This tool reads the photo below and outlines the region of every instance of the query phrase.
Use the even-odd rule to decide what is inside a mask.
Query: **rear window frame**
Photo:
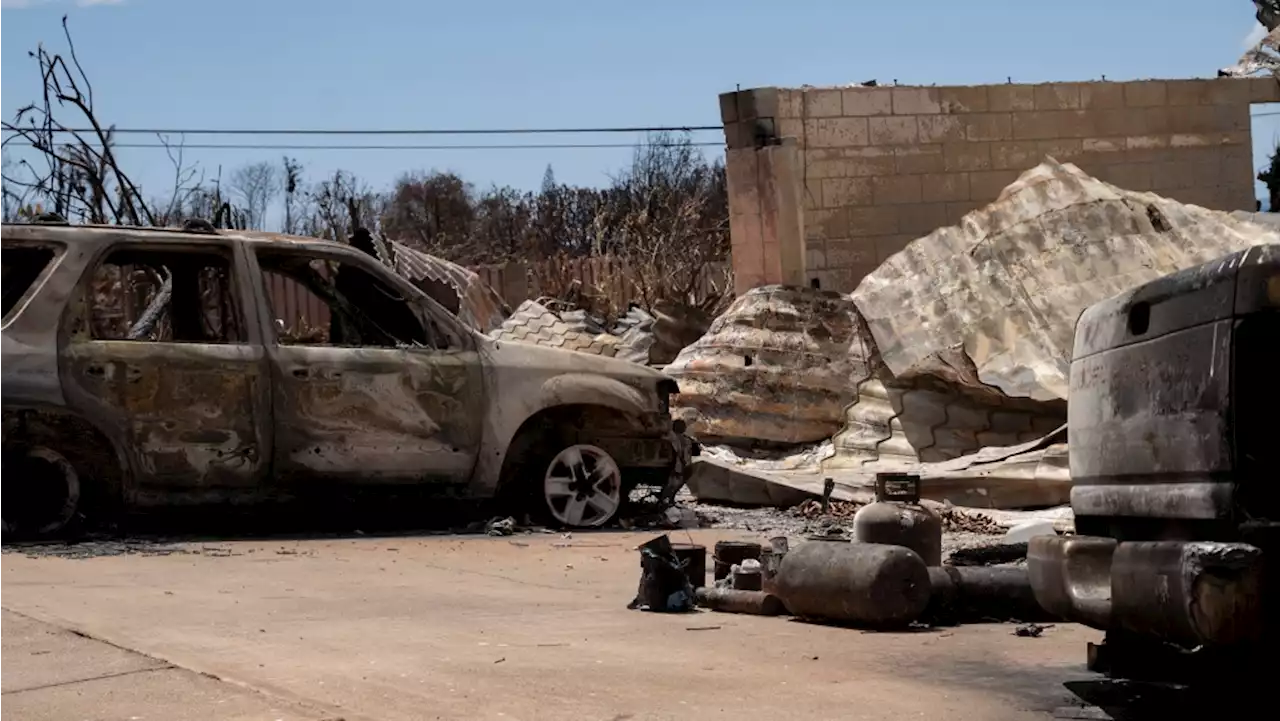
[[[12,307],[0,320],[0,330],[7,329],[22,313],[47,282],[66,256],[67,247],[65,243],[52,240],[39,239],[27,240],[1,239],[0,244],[0,253],[9,250],[20,250],[34,248],[51,249],[53,256]]]

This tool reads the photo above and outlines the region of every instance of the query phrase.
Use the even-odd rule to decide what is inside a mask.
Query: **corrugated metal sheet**
[[[1280,242],[1277,229],[1151,194],[1127,191],[1092,178],[1073,165],[1047,160],[1007,187],[995,202],[966,216],[959,225],[936,230],[891,257],[860,283],[851,296],[868,325],[883,359],[895,378],[947,373],[942,362],[953,368],[972,364],[973,379],[957,374],[953,379],[972,388],[993,387],[1010,396],[1043,400],[1066,399],[1075,320],[1086,306],[1159,277],[1258,244]]]

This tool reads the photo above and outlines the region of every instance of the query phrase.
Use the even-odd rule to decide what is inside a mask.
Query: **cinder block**
[[[1220,104],[1214,107],[1217,131],[1249,131],[1252,127],[1251,109],[1248,103],[1239,103],[1237,104]]]
[[[776,120],[777,135],[781,138],[795,138],[800,146],[804,147],[805,143],[805,138],[803,122],[800,118],[780,118]]]
[[[767,283],[785,283],[781,248],[779,243],[766,237],[762,246],[762,252],[764,268],[764,276]]]
[[[1035,93],[1033,85],[1019,84],[1008,84],[1006,85],[992,85],[987,88],[989,101],[988,110],[994,112],[1031,111],[1035,109]]]
[[[778,116],[784,118],[803,118],[803,91],[799,90],[785,89],[778,89]]]
[[[898,233],[898,212],[896,208],[885,206],[866,207],[849,209],[847,213],[848,233],[849,237],[870,237],[882,235],[889,235]]]
[[[941,113],[941,105],[938,98],[938,92],[936,88],[917,87],[893,87],[892,92],[892,106],[894,115],[929,115]]]
[[[982,113],[968,115],[965,119],[965,136],[968,141],[1004,141],[1012,138],[1012,113]]]
[[[834,118],[843,115],[841,89],[804,89],[802,93],[802,117],[809,118]]]
[[[1280,80],[1273,77],[1257,77],[1248,79],[1250,90],[1250,103],[1271,103],[1280,102]]]
[[[848,210],[841,208],[829,208],[820,210],[806,212],[804,220],[805,235],[807,239],[822,240],[845,237],[849,236],[849,221]]]
[[[719,102],[722,122],[727,124],[737,122],[739,118],[737,110],[737,91],[719,94]]]
[[[1125,106],[1124,89],[1122,84],[1104,81],[1080,84],[1080,107],[1087,110],[1094,109],[1108,109],[1121,108]]]
[[[758,161],[756,151],[750,147],[745,149],[731,149],[726,152],[726,180],[729,199],[729,209],[731,214],[759,214],[758,173]]]
[[[806,259],[806,272],[825,269],[827,265],[825,249],[807,249],[805,257]]]
[[[1146,130],[1146,109],[1126,109],[1090,111],[1095,133],[1083,137],[1120,137],[1143,134]]]
[[[930,174],[922,176],[922,200],[926,203],[954,201],[966,201],[970,196],[970,182],[968,173],[950,173],[946,174]]]
[[[1010,169],[1022,171],[1038,165],[1043,160],[1043,155],[1040,151],[1038,141],[1014,141],[1010,142],[994,143],[990,146],[991,161],[991,168],[995,170],[1006,170]]]
[[[1211,147],[1229,143],[1229,135],[1214,133],[1209,134],[1172,134],[1169,138],[1169,146],[1173,148],[1190,148]]]
[[[947,202],[947,225],[957,225],[963,220],[964,216],[975,210],[984,207],[989,204],[989,201],[971,201]]]
[[[1174,80],[1166,81],[1166,101],[1169,106],[1189,106],[1209,104],[1209,87],[1210,81],[1201,79],[1191,79],[1189,80]]]
[[[958,172],[982,170],[987,170],[991,168],[991,158],[989,144],[983,143],[967,143],[948,143],[944,145],[944,169],[948,172]]]
[[[841,162],[847,177],[869,177],[894,174],[896,165],[894,149],[878,147],[865,147],[861,148],[845,148],[841,153],[842,158]]]
[[[1152,165],[1147,163],[1125,163],[1102,168],[1098,174],[1100,179],[1124,189],[1135,191],[1148,191],[1152,189]]]
[[[872,179],[863,177],[837,178],[822,180],[822,200],[824,207],[833,208],[852,206],[870,205],[872,201]]]
[[[1126,138],[1112,138],[1085,138],[1082,142],[1082,150],[1086,153],[1099,153],[1103,154],[1112,153],[1122,153],[1127,149]]]
[[[872,179],[874,204],[878,206],[883,205],[893,205],[911,203],[920,203],[922,196],[922,184],[919,176],[913,175],[901,175],[876,177]]]
[[[917,118],[913,116],[890,116],[888,117],[872,117],[868,119],[870,141],[870,145],[900,145],[917,143],[919,139],[917,124]]]
[[[1154,135],[1150,136],[1131,136],[1126,139],[1126,150],[1146,150],[1167,148],[1169,145],[1169,136],[1161,135]]]
[[[903,175],[929,173],[939,173],[944,171],[944,165],[943,146],[935,144],[929,145],[911,145],[894,148],[894,154],[896,162],[896,174]]]
[[[1172,160],[1152,164],[1151,173],[1151,190],[1158,192],[1172,190],[1193,188],[1202,182],[1196,175],[1197,166],[1193,164],[1176,160]],[[1209,179],[1203,179],[1203,184],[1210,185],[1214,182]]]
[[[805,197],[804,202],[806,209],[817,209],[825,207],[822,194],[822,185],[824,179],[809,177],[804,180],[804,193]]]
[[[900,233],[913,237],[923,236],[947,224],[946,207],[945,202],[927,202],[919,204],[898,206],[898,228]]]
[[[876,270],[879,264],[871,263],[830,270],[832,278],[832,290],[844,293],[849,293],[856,289],[861,280]]]
[[[989,109],[988,90],[986,86],[952,86],[938,88],[938,99],[943,113],[950,114],[985,112]]]
[[[806,144],[808,148],[831,148],[868,145],[869,136],[867,118],[856,118],[836,117],[809,120],[805,121]]]
[[[877,262],[876,251],[874,244],[862,238],[852,239],[828,240],[826,244],[826,256],[829,268],[841,268],[867,264],[873,264]]]
[[[895,254],[902,251],[917,238],[932,232],[931,228],[920,236],[908,234],[902,235],[882,236],[874,239],[876,262],[882,263]],[[937,227],[941,227],[946,224],[944,212],[940,223]]]
[[[1016,180],[1022,171],[1016,170],[994,170],[970,173],[971,200],[980,201],[991,201],[998,197],[1002,190]]]
[[[1166,134],[1171,132],[1172,125],[1170,117],[1170,106],[1149,107],[1143,111],[1143,121],[1144,129],[1141,134],[1147,135]]]
[[[842,106],[844,115],[857,117],[864,116],[879,116],[892,114],[892,88],[864,88],[851,88],[842,90]]]
[[[730,214],[730,227],[731,245],[735,250],[739,246],[758,246],[763,243],[763,231],[758,214]]]
[[[1062,111],[1033,111],[1013,113],[1012,122],[1013,138],[1020,140],[1035,140],[1059,137],[1060,122],[1059,117]]]
[[[965,140],[965,127],[963,118],[949,115],[926,115],[917,117],[919,137],[920,143],[936,143],[960,141]]]
[[[1035,110],[1075,110],[1081,108],[1081,95],[1079,83],[1047,83],[1034,86]]]
[[[1046,157],[1051,157],[1060,162],[1074,162],[1083,156],[1082,139],[1055,139],[1037,142],[1037,147],[1040,157],[1039,162],[1043,162]]]
[[[1125,99],[1127,107],[1149,107],[1167,105],[1167,83],[1162,80],[1145,80],[1141,81],[1128,82],[1124,84]]]
[[[1211,104],[1220,105],[1248,105],[1251,101],[1251,80],[1244,78],[1218,78],[1208,82],[1208,100]]]

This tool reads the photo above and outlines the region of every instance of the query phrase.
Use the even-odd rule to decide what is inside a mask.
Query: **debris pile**
[[[583,310],[556,312],[539,300],[526,300],[497,328],[488,333],[493,339],[529,343],[618,358],[646,365],[660,365],[674,358],[679,349],[674,345],[691,343],[706,330],[709,321],[702,311],[665,302],[657,303],[653,314],[635,305],[609,329],[602,320],[592,317]]]
[[[673,402],[673,414],[687,422],[691,434],[705,443],[727,442],[738,445],[769,443],[789,445],[824,441],[841,428],[844,407],[856,396],[856,380],[866,376],[873,348],[850,298],[837,292],[764,285],[739,296],[724,314],[714,320],[706,334],[681,352],[665,370],[679,382],[682,391]]]
[[[1067,387],[1075,320],[1085,307],[1142,283],[1254,245],[1280,242],[1280,227],[1245,214],[1224,213],[1111,186],[1050,157],[1009,185],[993,203],[913,242],[865,278],[850,296],[775,286],[756,289],[739,298],[702,339],[685,350],[668,370],[681,381],[682,395],[673,403],[699,439],[743,444],[744,437],[795,444],[831,439],[831,452],[818,471],[775,469],[706,454],[708,466],[689,483],[698,500],[753,504],[818,494],[822,476],[835,477],[839,500],[858,500],[875,472],[898,471],[921,475],[924,497],[963,506],[999,509],[1047,507],[1069,503],[1070,484],[1065,429]]]

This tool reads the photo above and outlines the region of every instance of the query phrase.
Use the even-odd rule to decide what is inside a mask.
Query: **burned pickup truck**
[[[677,383],[657,371],[624,361],[486,338],[373,257],[340,243],[239,231],[219,231],[198,220],[178,229],[78,226],[49,222],[3,227],[3,518],[6,535],[62,534],[87,521],[146,507],[265,502],[357,489],[409,489],[452,498],[498,500],[557,525],[598,528],[615,519],[636,485],[654,486],[670,497],[680,485],[693,447],[668,412]],[[301,323],[284,321],[298,307],[318,309]]]

